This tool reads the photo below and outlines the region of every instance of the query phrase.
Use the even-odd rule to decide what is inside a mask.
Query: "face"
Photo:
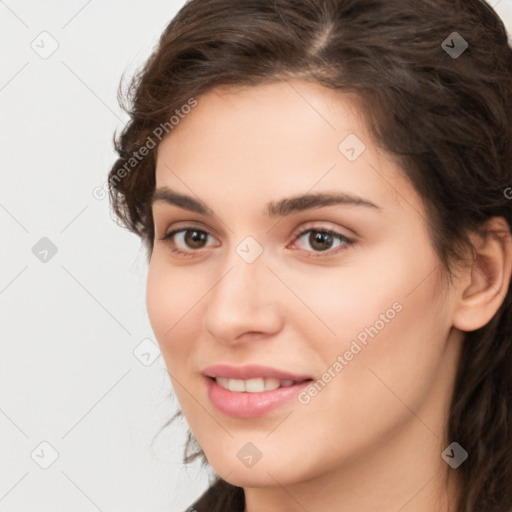
[[[156,191],[153,212],[156,233],[147,282],[147,311],[178,399],[191,430],[216,472],[237,486],[258,486],[297,483],[349,465],[366,453],[383,457],[402,442],[417,443],[442,432],[455,368],[455,358],[450,339],[454,296],[441,278],[441,268],[430,241],[422,202],[395,162],[373,143],[354,96],[298,80],[242,88],[226,88],[208,92],[159,146],[156,170]]]

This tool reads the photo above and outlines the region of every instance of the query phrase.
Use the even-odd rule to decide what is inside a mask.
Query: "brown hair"
[[[504,190],[511,184],[512,144],[512,55],[504,25],[492,8],[481,0],[189,0],[165,29],[154,52],[133,80],[126,94],[130,119],[114,143],[119,156],[109,174],[112,208],[122,224],[142,238],[151,254],[153,247],[154,228],[149,201],[155,186],[155,160],[163,126],[167,135],[174,128],[169,116],[185,112],[184,106],[210,89],[223,85],[253,85],[291,78],[313,80],[332,89],[356,93],[376,143],[395,156],[427,207],[432,243],[448,273],[470,243],[466,234],[479,228],[485,220],[498,215],[512,225],[512,206]],[[486,326],[466,334],[451,407],[447,439],[458,442],[470,456],[458,469],[462,486],[457,512],[512,512],[512,324],[510,288],[500,309]],[[449,53],[454,37],[467,42],[468,48],[458,56]],[[224,492],[233,497],[238,489],[225,483]],[[190,457],[186,445],[185,462],[204,454],[200,449]],[[141,147],[151,147],[145,156],[138,158]]]

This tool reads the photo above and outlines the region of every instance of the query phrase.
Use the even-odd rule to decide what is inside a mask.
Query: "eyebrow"
[[[283,217],[293,213],[311,209],[335,205],[340,205],[359,206],[371,208],[381,211],[380,207],[372,202],[354,195],[339,192],[341,193],[318,193],[298,195],[276,201],[271,201],[266,204],[266,212],[269,217]],[[201,201],[190,196],[178,193],[166,187],[155,189],[150,202],[151,206],[158,202],[162,202],[176,206],[180,208],[208,216],[213,215],[213,211],[205,204]]]

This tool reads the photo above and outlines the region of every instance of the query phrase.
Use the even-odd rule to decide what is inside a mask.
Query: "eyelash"
[[[308,253],[307,257],[323,257],[332,256],[342,251],[346,250],[355,244],[354,240],[349,238],[342,234],[331,229],[316,226],[314,227],[309,227],[293,235],[294,239],[294,242],[300,239],[305,234],[309,232],[316,232],[330,235],[344,244],[333,250],[331,248],[324,251],[305,251]],[[207,231],[192,226],[188,226],[168,232],[158,240],[169,242],[171,252],[184,257],[195,257],[194,253],[201,250],[183,251],[172,246],[171,240],[174,235],[181,232],[192,231],[197,231],[210,235]],[[327,252],[327,256],[322,255]]]

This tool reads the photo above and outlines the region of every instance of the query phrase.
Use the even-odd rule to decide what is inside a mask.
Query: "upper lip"
[[[217,364],[205,368],[202,373],[208,377],[216,378],[215,377],[246,380],[253,378],[275,378],[281,380],[290,380],[298,382],[311,379],[313,378],[308,375],[293,374],[289,372],[270,367],[258,365],[232,366],[225,364]]]

